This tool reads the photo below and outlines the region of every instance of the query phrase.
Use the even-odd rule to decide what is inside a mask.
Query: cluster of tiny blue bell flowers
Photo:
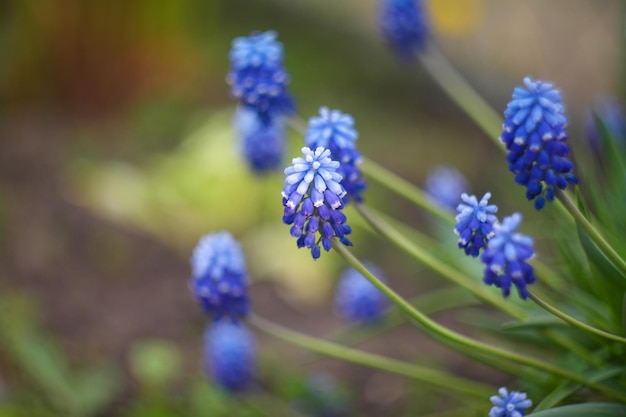
[[[521,417],[525,415],[525,409],[526,409],[532,406],[532,401],[527,398],[527,394],[522,392],[514,391],[509,392],[505,387],[501,387],[498,391],[498,395],[494,395],[490,399],[493,405],[487,417]]]
[[[486,193],[479,202],[474,195],[469,196],[465,192],[461,196],[462,202],[457,207],[456,225],[454,229],[455,233],[459,236],[458,241],[458,247],[464,249],[465,253],[473,257],[477,257],[481,249],[486,247],[487,243],[494,235],[494,225],[497,221],[495,214],[497,211],[497,205],[488,205],[488,201],[491,197],[491,193]]]
[[[423,0],[383,0],[381,6],[379,22],[380,29],[384,38],[392,50],[402,59],[410,59],[414,53],[419,52],[425,49],[429,35],[429,24]]]
[[[362,201],[361,193],[367,188],[360,169],[362,158],[356,147],[356,141],[358,137],[358,133],[354,127],[354,121],[353,117],[338,110],[331,110],[327,107],[321,107],[319,111],[320,117],[310,117],[305,135],[305,144],[312,149],[322,147],[330,150],[331,159],[338,161],[340,165],[337,171],[343,178],[341,185],[346,189],[345,204],[351,198],[358,202]]]
[[[515,285],[521,298],[525,300],[528,296],[527,285],[536,281],[533,267],[526,262],[534,256],[533,241],[530,237],[515,232],[521,223],[522,217],[519,213],[515,213],[506,218],[500,223],[495,223],[493,227],[495,235],[489,241],[481,259],[485,266],[483,281],[489,285],[494,285],[502,290],[504,297],[509,297],[511,285]]]
[[[253,336],[238,319],[248,315],[249,307],[247,288],[247,273],[244,255],[238,242],[227,232],[209,233],[202,237],[194,250],[191,260],[192,274],[190,288],[206,313],[214,318],[206,329],[203,344],[204,370],[209,377],[222,387],[229,391],[238,391],[246,387],[252,379],[255,372],[256,350]]]
[[[320,242],[325,251],[329,251],[332,246],[331,238],[338,237],[344,245],[352,245],[347,235],[351,233],[351,229],[346,223],[346,217],[342,210],[344,206],[342,199],[347,193],[341,184],[342,177],[337,171],[340,164],[330,158],[330,150],[320,147],[314,150],[307,147],[302,148],[303,157],[297,157],[292,160],[292,165],[283,170],[286,176],[282,192],[284,209],[283,220],[285,224],[291,225],[290,234],[297,239],[298,248],[306,247],[310,249],[313,259],[317,259],[321,256]]]
[[[236,111],[234,117],[233,122],[238,141],[238,145],[240,153],[243,157],[251,171],[257,174],[262,175],[281,168],[286,144],[285,137],[285,122],[283,116],[277,116],[270,119],[268,123],[262,123],[255,111],[245,107],[239,106]]]
[[[203,353],[205,373],[220,386],[230,392],[242,391],[249,386],[253,379],[256,371],[256,344],[253,334],[241,323],[233,322],[229,320],[221,320],[207,327],[204,336]]]
[[[249,303],[247,291],[248,280],[245,259],[238,242],[227,232],[218,232],[205,235],[199,240],[191,258],[192,277],[190,283],[190,288],[206,313],[219,318],[226,316],[236,319],[247,315],[249,310]]]
[[[429,200],[434,203],[446,209],[453,210],[457,207],[460,202],[460,196],[467,187],[467,181],[463,175],[459,171],[452,167],[443,165],[437,165],[428,172],[425,183],[425,191]]]
[[[336,288],[335,297],[335,304],[336,310],[340,317],[348,322],[368,324],[373,323],[379,320],[385,312],[388,306],[388,298],[359,272],[353,268],[349,268],[342,274]],[[372,271],[380,280],[384,282],[381,272],[374,266],[368,264],[368,269]]]
[[[508,152],[507,159],[510,171],[515,174],[515,182],[526,187],[526,197],[530,200],[535,200],[535,209],[540,210],[546,203],[554,200],[556,188],[565,189],[568,184],[577,184],[578,180],[572,172],[573,164],[568,158],[569,148],[566,142],[567,138],[566,128],[567,120],[559,91],[553,88],[553,84],[527,78],[523,80],[526,88],[516,87],[504,115],[503,132],[500,137]]]
[[[234,39],[230,53],[231,68],[227,77],[227,81],[231,87],[231,94],[238,99],[241,105],[256,111],[263,123],[269,123],[272,117],[294,113],[295,107],[287,89],[290,77],[283,66],[283,48],[281,43],[277,41],[277,34],[273,31],[253,32],[249,37],[239,37]]]

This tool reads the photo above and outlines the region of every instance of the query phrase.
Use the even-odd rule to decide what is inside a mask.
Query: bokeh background
[[[308,379],[337,383],[332,389],[339,415],[414,415],[446,407],[445,401],[425,387],[397,377],[314,356],[259,334],[261,372],[249,396],[229,398],[204,379],[201,367],[201,338],[206,321],[187,288],[189,254],[200,236],[210,231],[229,230],[243,242],[251,275],[251,302],[256,313],[312,335],[328,338],[346,327],[332,312],[332,288],[344,264],[332,254],[313,263],[306,251],[298,251],[281,220],[281,173],[260,179],[252,175],[238,156],[231,125],[233,106],[225,80],[231,39],[258,30],[275,29],[286,50],[285,66],[292,75],[291,89],[303,117],[313,116],[322,104],[354,115],[362,153],[420,186],[435,164],[455,165],[470,180],[472,194],[493,193],[502,213],[533,211],[514,185],[502,156],[484,134],[442,93],[420,66],[397,62],[385,48],[376,28],[377,0],[180,0],[92,1],[70,0],[5,0],[0,3],[0,393],[0,416],[271,416],[303,414],[293,406],[304,394]],[[527,75],[555,82],[566,100],[574,156],[586,152],[583,120],[588,107],[603,96],[624,96],[624,1],[615,0],[534,0],[523,2],[492,0],[435,0],[428,2],[435,42],[478,91],[499,111],[503,110],[514,87]],[[472,364],[420,336],[413,328],[398,327],[379,339],[360,343],[359,348],[421,363],[437,364],[456,373],[504,383],[507,378]],[[368,232],[354,214],[356,253],[381,265],[393,286],[408,297],[442,285],[437,278]],[[407,203],[372,183],[366,201],[454,245],[454,236]],[[462,330],[464,317],[447,314],[440,319]],[[290,136],[290,156],[301,147],[301,136]],[[539,244],[548,231],[535,221]]]

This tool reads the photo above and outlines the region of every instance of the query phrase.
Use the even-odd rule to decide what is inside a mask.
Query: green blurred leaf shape
[[[143,386],[150,387],[161,388],[175,378],[180,375],[182,361],[178,350],[174,344],[164,340],[144,340],[134,344],[130,349],[128,358],[131,370],[133,374]]]
[[[569,405],[540,411],[530,414],[534,417],[623,417],[626,413],[626,405],[614,403],[583,403],[581,404]]]

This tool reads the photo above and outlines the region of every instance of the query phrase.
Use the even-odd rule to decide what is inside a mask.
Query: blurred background
[[[435,411],[446,401],[425,387],[395,376],[313,356],[260,334],[261,373],[248,397],[228,397],[205,380],[201,368],[201,339],[206,320],[187,288],[190,254],[201,234],[228,229],[243,243],[251,276],[252,309],[259,314],[311,335],[328,337],[347,327],[332,312],[332,289],[344,264],[332,254],[313,263],[307,251],[298,251],[281,220],[281,173],[257,179],[238,156],[230,122],[235,105],[225,83],[231,39],[258,30],[276,29],[286,51],[285,65],[292,77],[291,89],[303,118],[315,115],[322,104],[354,115],[362,153],[420,186],[435,164],[455,165],[469,180],[471,193],[493,192],[501,213],[532,211],[519,188],[515,188],[500,153],[484,134],[439,90],[420,66],[398,62],[385,48],[376,27],[376,0],[178,0],[95,1],[67,0],[5,0],[0,3],[0,389],[0,416],[272,416],[304,414],[294,406],[308,391],[311,380],[330,388],[334,415],[404,416]],[[555,82],[567,105],[574,156],[586,152],[583,120],[588,107],[602,96],[624,96],[624,1],[615,0],[534,0],[523,2],[492,0],[434,0],[428,3],[435,42],[478,91],[501,113],[524,75]],[[359,348],[407,360],[438,365],[462,375],[478,375],[490,382],[505,383],[506,377],[470,363],[420,336],[414,329],[399,327],[381,339],[360,343]],[[438,278],[369,233],[353,212],[355,252],[381,266],[393,287],[408,297],[442,285]],[[371,183],[367,202],[454,244],[454,235],[402,200]],[[463,318],[448,314],[439,319],[462,330]],[[300,135],[291,135],[289,156],[302,147]],[[535,222],[539,244],[547,231]]]

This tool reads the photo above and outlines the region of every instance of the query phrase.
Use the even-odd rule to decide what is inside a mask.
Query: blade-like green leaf
[[[626,405],[614,403],[584,403],[554,408],[530,414],[534,417],[622,417],[626,415]]]

